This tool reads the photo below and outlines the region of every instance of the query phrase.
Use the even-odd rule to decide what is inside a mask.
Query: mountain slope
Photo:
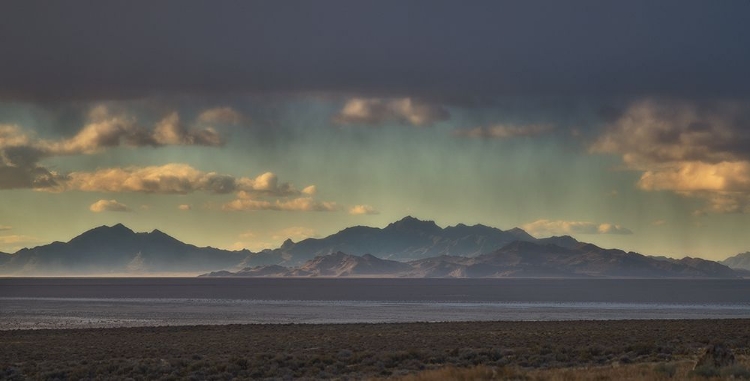
[[[318,276],[340,276],[381,275],[400,274],[411,269],[411,266],[405,263],[396,261],[380,259],[369,254],[361,256],[357,256],[346,254],[342,252],[338,252],[329,255],[317,257],[307,262],[298,269],[303,273]]]
[[[323,276],[336,277],[359,276],[436,278],[474,278],[525,277],[591,277],[690,278],[735,278],[743,275],[717,262],[693,258],[669,261],[615,249],[604,249],[591,244],[577,242],[576,246],[571,248],[537,242],[515,241],[495,251],[474,257],[450,256],[446,255],[415,260],[406,263],[380,259],[370,255],[356,256],[338,252],[317,257],[296,268],[289,268],[276,265],[248,268],[236,273],[206,274],[212,276]],[[569,245],[571,240],[564,239]]]
[[[0,266],[1,266],[9,261],[13,258],[12,254],[1,252],[0,253]]]
[[[739,276],[736,272],[718,263],[700,259],[690,258],[669,262],[645,256],[638,253],[624,251],[616,249],[604,249],[592,244],[579,242],[574,248],[561,247],[557,245],[525,242],[515,242],[495,252],[477,258],[478,263],[494,269],[494,273],[498,273],[515,276],[562,276],[611,277],[641,277],[648,278],[671,277],[700,277],[733,278]]]
[[[201,275],[199,277],[279,277],[292,276],[292,269],[277,265],[269,265],[267,266],[258,266],[250,268],[245,268],[235,272],[231,272],[223,270]]]
[[[87,231],[65,243],[57,242],[32,248],[23,249],[12,255],[11,259],[0,265],[0,273],[18,275],[83,275],[95,273],[107,274],[112,273],[146,274],[153,272],[202,272],[235,266],[251,253],[245,250],[236,252],[207,247],[201,248],[184,243],[158,230],[147,233],[136,233],[121,224],[110,226],[101,226]]]
[[[721,263],[731,268],[737,269],[741,269],[750,270],[750,252],[744,252],[746,253],[741,253],[734,256],[726,259],[720,262]]]

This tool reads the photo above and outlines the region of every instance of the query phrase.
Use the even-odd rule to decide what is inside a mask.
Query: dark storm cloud
[[[27,188],[40,188],[38,189],[48,188],[57,185],[56,175],[44,168],[39,166],[33,166],[17,167],[0,164],[0,190]]]
[[[135,2],[52,2],[20,1],[3,5],[0,15],[0,85],[0,99],[31,99],[52,100],[122,98],[181,93],[210,94],[224,93],[333,92],[386,97],[407,96],[464,99],[516,94],[537,95],[642,95],[747,97],[750,93],[750,29],[747,22],[750,2],[642,1],[483,1],[386,1],[206,2],[186,1]]]

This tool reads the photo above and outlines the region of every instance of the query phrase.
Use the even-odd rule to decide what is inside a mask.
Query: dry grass
[[[656,372],[655,379],[665,379],[674,370],[673,379],[680,379],[683,364],[694,360],[705,345],[714,340],[722,341],[742,359],[750,355],[750,320],[682,321],[663,321],[495,322],[310,325],[245,325],[18,331],[0,331],[0,379],[174,379],[359,379],[413,376],[417,379],[550,379],[619,379],[646,370]]]
[[[489,367],[484,365],[467,368],[446,367],[438,369],[425,371],[401,377],[388,379],[395,381],[423,381],[442,380],[465,381],[504,380],[550,381],[594,381],[617,380],[658,381],[673,380],[725,380],[750,379],[750,358],[745,357],[738,361],[738,365],[717,371],[717,375],[706,375],[692,370],[694,361],[684,361],[664,363],[651,363],[589,367],[540,369],[527,370],[514,367]]]

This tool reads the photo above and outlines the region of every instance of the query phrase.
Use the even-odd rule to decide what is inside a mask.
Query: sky
[[[750,28],[750,1],[657,1],[362,1],[266,1],[54,2],[18,1],[3,4],[0,25],[0,251],[8,252],[71,238],[95,226],[122,223],[136,231],[162,230],[187,243],[231,249],[275,248],[287,238],[323,237],[352,225],[384,226],[408,215],[446,225],[479,223],[504,229],[520,227],[537,237],[568,234],[582,241],[654,255],[719,259],[750,250]]]

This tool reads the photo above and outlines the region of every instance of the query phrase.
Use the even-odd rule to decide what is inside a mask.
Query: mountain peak
[[[512,228],[506,231],[506,232],[516,237],[517,239],[527,241],[533,241],[537,239],[529,234],[529,233],[522,229],[517,227]]]
[[[184,243],[169,235],[158,229],[154,229],[149,233],[145,233],[145,235],[150,242],[154,243],[158,243],[162,245],[171,245],[176,244],[181,245],[185,245]],[[138,234],[144,234],[143,232]]]
[[[116,224],[111,226],[104,225],[88,230],[80,235],[84,235],[88,233],[101,232],[132,234],[134,233],[133,231],[121,223]]]
[[[294,241],[289,238],[288,238],[282,243],[281,248],[282,249],[286,249],[291,247],[295,245]]]
[[[408,215],[399,220],[394,222],[394,224],[403,223],[419,223],[424,221],[420,220],[417,218],[410,215]]]
[[[434,221],[430,220],[423,221],[411,216],[406,216],[400,220],[392,223],[388,225],[385,229],[406,230],[406,231],[417,230],[441,230]]]
[[[88,242],[97,244],[109,241],[123,239],[135,234],[134,232],[122,224],[119,223],[112,226],[103,225],[89,230],[70,240],[69,243],[73,243]]]
[[[169,235],[158,229],[154,229],[150,233],[146,234],[151,237],[153,240],[153,238],[166,239],[170,240],[177,241],[175,238]]]
[[[562,247],[570,249],[576,248],[582,243],[574,238],[568,235],[561,236],[554,236],[537,240],[537,242],[547,244],[551,244]]]

